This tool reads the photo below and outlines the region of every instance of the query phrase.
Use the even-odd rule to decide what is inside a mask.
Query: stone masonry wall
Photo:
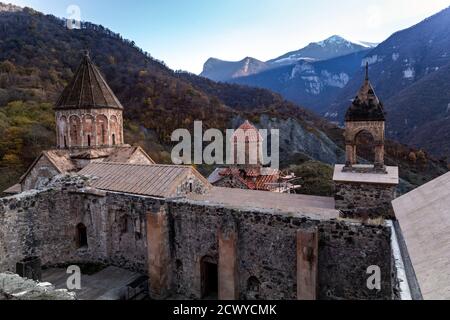
[[[218,262],[218,229],[226,222],[232,221],[237,231],[237,292],[241,299],[296,299],[297,285],[296,262],[296,230],[316,227],[319,233],[318,282],[319,286],[318,299],[391,299],[391,271],[390,229],[383,226],[375,226],[332,220],[316,220],[287,213],[256,210],[241,210],[219,206],[191,202],[185,199],[164,201],[157,199],[114,193],[108,193],[88,188],[81,182],[39,192],[31,192],[18,196],[0,199],[0,271],[14,271],[16,262],[28,257],[36,256],[41,258],[43,265],[50,265],[81,262],[101,262],[147,273],[147,237],[146,226],[149,215],[164,219],[167,232],[163,230],[157,240],[161,241],[166,257],[158,257],[165,267],[159,269],[164,280],[161,285],[167,284],[168,295],[196,300],[201,297],[200,261],[206,256]],[[382,290],[373,292],[366,287],[367,268],[372,265],[380,266],[382,273]],[[88,248],[77,248],[76,227],[80,222],[87,227]]]
[[[22,190],[28,190],[40,188],[50,181],[53,177],[59,174],[58,170],[55,167],[48,159],[46,156],[42,156],[30,172],[26,177],[22,183]]]
[[[374,219],[378,218],[393,219],[395,216],[391,203],[396,197],[396,185],[373,184],[369,184],[342,182],[335,182],[335,197],[336,209],[342,211],[343,217],[350,218],[361,218],[365,219],[369,218]]]
[[[96,191],[89,192],[82,185],[78,188],[71,188],[60,190],[49,190],[38,192],[30,192],[18,196],[0,199],[0,271],[15,271],[15,264],[23,259],[36,256],[41,258],[43,265],[56,265],[81,262],[106,263],[145,273],[147,272],[146,227],[146,213],[150,210],[156,210],[160,207],[159,200],[115,194],[108,194]],[[87,227],[88,247],[77,248],[77,226],[80,222]]]
[[[317,221],[302,217],[276,214],[269,212],[245,211],[229,209],[221,207],[200,205],[179,201],[169,205],[173,223],[172,239],[173,247],[172,255],[175,268],[173,292],[178,296],[196,299],[200,299],[200,262],[203,257],[208,256],[218,260],[217,232],[223,219],[234,219],[237,225],[239,290],[241,299],[250,299],[255,296],[261,299],[296,299],[296,230],[318,227],[319,233],[319,299],[391,299],[391,277],[390,229],[383,226],[371,226],[338,221]],[[367,288],[367,268],[373,265],[381,266],[382,274],[382,291],[372,291]],[[258,293],[254,292],[254,283],[259,284]]]

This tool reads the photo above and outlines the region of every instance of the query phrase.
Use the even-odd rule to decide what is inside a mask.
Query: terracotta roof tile
[[[248,169],[228,168],[224,168],[219,171],[215,174],[221,177],[232,176],[240,181],[246,185],[249,189],[254,190],[272,190],[272,184],[278,182],[279,176],[279,171],[275,169],[267,168],[252,168]]]

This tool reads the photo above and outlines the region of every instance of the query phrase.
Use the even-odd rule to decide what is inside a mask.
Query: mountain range
[[[302,105],[336,123],[342,124],[345,112],[364,78],[364,67],[367,61],[370,65],[370,79],[379,97],[384,103],[387,114],[387,137],[424,149],[438,157],[450,157],[450,149],[450,7],[440,12],[409,28],[395,33],[383,42],[375,46],[359,46],[346,43],[355,51],[348,54],[341,48],[339,57],[321,57],[310,55],[313,59],[308,59],[305,50],[309,47],[313,48],[334,45],[332,39],[341,39],[336,36],[300,50],[301,54],[289,53],[269,63],[287,58],[287,65],[276,68],[266,68],[245,75],[221,80],[269,89],[281,94],[284,98]],[[344,39],[337,42],[345,43]]]
[[[259,60],[251,57],[247,57],[240,61],[226,61],[214,58],[210,58],[205,62],[203,70],[200,75],[215,81],[231,81],[237,78],[245,77],[263,72],[267,70],[277,68],[288,65],[292,65],[298,62],[312,62],[330,59],[345,55],[368,50],[377,44],[365,42],[353,43],[339,36],[335,35],[319,42],[314,42],[299,50],[293,51],[265,62]]]
[[[185,72],[175,72],[128,40],[102,26],[83,21],[81,29],[67,29],[65,21],[51,15],[45,15],[30,8],[9,7],[0,3],[0,188],[9,187],[25,170],[42,150],[54,148],[55,142],[55,125],[52,107],[58,96],[71,79],[84,51],[89,48],[92,60],[99,68],[110,86],[124,106],[124,130],[126,143],[141,145],[159,163],[170,163],[170,151],[173,144],[170,138],[173,130],[180,128],[193,129],[194,120],[202,120],[205,128],[217,128],[221,130],[238,127],[246,118],[261,128],[280,128],[280,151],[283,168],[310,159],[330,164],[344,161],[342,130],[309,111],[268,90],[228,83],[220,83]],[[446,171],[445,164],[434,160],[419,150],[389,141],[387,145],[387,164],[402,166],[402,185],[409,189],[422,184]],[[206,174],[211,168],[199,168]],[[412,155],[419,160],[411,161]]]

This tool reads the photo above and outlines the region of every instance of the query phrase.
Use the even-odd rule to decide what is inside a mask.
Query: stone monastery
[[[11,195],[0,199],[0,272],[14,272],[24,277],[58,283],[57,275],[48,271],[71,265],[108,265],[109,280],[127,278],[121,285],[125,291],[84,298],[134,299],[139,295],[130,293],[142,288],[151,299],[195,299],[214,298],[227,300],[240,299],[421,299],[438,295],[449,298],[449,271],[440,264],[436,264],[433,235],[425,227],[440,219],[449,223],[450,175],[440,177],[442,183],[432,182],[396,200],[398,168],[384,165],[384,140],[385,118],[383,108],[370,83],[368,75],[347,113],[345,135],[347,162],[335,167],[336,195],[331,198],[284,193],[273,188],[282,178],[280,172],[258,165],[217,169],[207,180],[192,166],[158,165],[140,148],[124,144],[122,106],[86,53],[74,77],[55,105],[57,144],[55,149],[42,152],[16,185],[4,192]],[[359,165],[356,158],[356,138],[362,132],[369,132],[375,138],[375,164]],[[444,199],[429,216],[408,198],[430,200],[423,193],[432,195],[435,200]],[[259,144],[257,129],[247,122],[241,128]],[[379,286],[368,286],[368,280],[375,265],[378,269]],[[438,233],[441,243],[450,243],[446,234]],[[441,259],[450,261],[447,253]]]

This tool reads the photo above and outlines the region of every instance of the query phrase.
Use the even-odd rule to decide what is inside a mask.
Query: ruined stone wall
[[[71,245],[74,241],[74,230],[70,228],[70,220],[67,214],[70,210],[71,201],[69,195],[64,192],[51,190],[44,192],[31,192],[24,195],[13,197],[0,199],[0,271],[15,271],[15,264],[23,259],[36,256],[41,257],[43,263],[61,263],[65,261],[69,261],[73,250]]]
[[[391,266],[390,229],[383,226],[374,226],[334,220],[316,220],[287,213],[256,210],[242,210],[192,202],[184,199],[163,201],[158,199],[106,192],[87,188],[81,183],[69,186],[7,198],[0,199],[0,271],[14,271],[16,262],[31,256],[40,257],[43,265],[50,265],[81,262],[102,262],[146,273],[148,255],[157,260],[156,277],[160,288],[167,287],[167,295],[191,299],[201,299],[201,261],[203,257],[219,262],[218,234],[221,227],[231,221],[236,227],[236,256],[226,258],[237,260],[237,296],[242,299],[297,299],[297,251],[296,242],[298,230],[317,228],[319,237],[318,262],[318,299],[391,299]],[[382,284],[380,292],[367,289],[367,268],[373,264],[381,268]],[[76,226],[82,222],[87,228],[88,247],[78,249],[76,238]],[[159,234],[147,235],[146,226],[150,217]],[[155,287],[155,282],[151,282],[151,290]],[[151,245],[148,251],[147,237]]]
[[[169,205],[173,226],[171,243],[173,243],[172,253],[174,269],[173,289],[177,296],[198,299],[201,294],[200,260],[206,256],[218,259],[217,233],[223,220],[227,217],[235,220],[238,232],[237,237],[238,246],[237,250],[239,293],[241,299],[296,299],[297,280],[296,271],[296,231],[300,229],[308,229],[316,225],[319,231],[319,289],[318,298],[323,299],[391,299],[391,266],[390,229],[383,226],[372,226],[336,221],[317,221],[305,218],[262,212],[242,211],[213,206],[198,205],[189,203],[176,202]],[[382,291],[372,291],[367,288],[367,268],[372,265],[378,265],[382,271]]]
[[[32,169],[23,181],[21,185],[22,185],[22,190],[29,190],[37,188],[41,188],[47,183],[55,176],[59,174],[58,170],[55,167],[45,156],[41,156],[34,167]]]
[[[162,204],[160,200],[149,198],[126,195],[115,193],[108,193],[105,202],[105,206],[102,210],[103,223],[105,227],[104,231],[107,245],[105,249],[107,260],[109,263],[135,271],[147,273],[147,247],[146,214],[149,212],[158,212]]]
[[[145,273],[147,269],[146,228],[146,213],[150,210],[158,210],[159,206],[158,200],[114,194],[108,194],[100,192],[87,192],[83,188],[60,191],[54,190],[36,192],[14,197],[0,199],[0,271],[15,271],[15,264],[23,259],[36,256],[41,258],[43,265],[55,265],[81,262],[106,263]],[[79,248],[77,244],[77,226],[81,223],[87,228],[88,247]]]
[[[335,182],[335,197],[336,209],[341,211],[344,217],[351,218],[369,218],[373,219],[380,218],[391,219],[395,217],[391,203],[396,198],[396,186],[394,185],[360,183],[340,182]]]

